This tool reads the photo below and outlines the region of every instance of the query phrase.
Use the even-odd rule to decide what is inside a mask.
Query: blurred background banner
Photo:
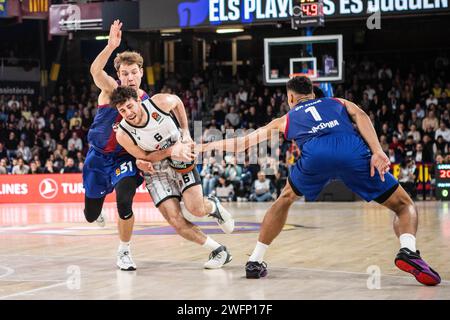
[[[289,20],[292,14],[292,7],[298,5],[305,1],[297,0],[243,0],[239,1],[211,0],[184,1],[176,0],[166,0],[164,1],[140,1],[140,28],[145,29],[200,27],[240,24],[258,24],[279,21]],[[378,10],[385,16],[408,15],[421,15],[447,11],[449,7],[447,0],[430,1],[426,0],[408,1],[404,0],[396,1],[385,1],[375,0],[371,1],[323,0],[323,11],[328,21],[350,19],[361,19]]]
[[[25,18],[44,19],[48,19],[50,0],[22,0],[21,3],[21,7],[22,17]]]
[[[0,17],[6,17],[7,15],[7,0],[0,0]]]
[[[61,203],[84,202],[84,191],[81,174],[42,174],[38,175],[3,175],[0,182],[0,203]],[[141,186],[137,191],[133,201],[138,202],[152,202],[149,196],[145,186]],[[105,202],[116,202],[115,191],[106,197]]]
[[[102,30],[102,3],[81,3],[79,4],[69,4],[53,5],[50,7],[49,24],[49,33],[52,35],[67,35],[68,31],[85,30]]]

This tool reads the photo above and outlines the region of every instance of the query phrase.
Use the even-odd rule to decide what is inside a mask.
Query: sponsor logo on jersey
[[[339,123],[337,120],[333,120],[326,123],[321,123],[317,126],[312,127],[311,131],[307,132],[310,133],[315,133],[320,130],[322,130],[328,128],[332,128],[339,125]]]
[[[120,168],[116,168],[115,172],[117,177],[118,176],[119,176],[121,172]]]
[[[152,117],[155,121],[160,122],[161,118],[161,115],[159,113],[155,112],[153,112],[151,116],[152,116]]]

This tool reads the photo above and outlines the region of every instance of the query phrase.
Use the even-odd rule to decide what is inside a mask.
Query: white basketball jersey
[[[148,116],[147,122],[142,126],[134,126],[128,123],[126,119],[122,119],[119,125],[120,128],[125,131],[137,146],[146,151],[152,151],[161,150],[169,147],[181,138],[181,134],[175,118],[170,114],[159,109],[151,99],[145,99],[141,104]]]

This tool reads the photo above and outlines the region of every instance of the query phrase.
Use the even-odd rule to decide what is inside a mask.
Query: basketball
[[[174,160],[170,158],[169,159],[169,164],[171,168],[180,173],[183,174],[187,173],[193,170],[195,166],[195,161],[189,162],[185,162]]]

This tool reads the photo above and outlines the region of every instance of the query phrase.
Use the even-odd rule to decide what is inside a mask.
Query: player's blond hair
[[[118,70],[119,72],[120,65],[125,64],[123,65],[128,65],[137,64],[139,68],[143,68],[143,57],[138,53],[134,51],[125,51],[121,53],[118,53],[115,59],[114,60],[114,66],[117,72]]]

